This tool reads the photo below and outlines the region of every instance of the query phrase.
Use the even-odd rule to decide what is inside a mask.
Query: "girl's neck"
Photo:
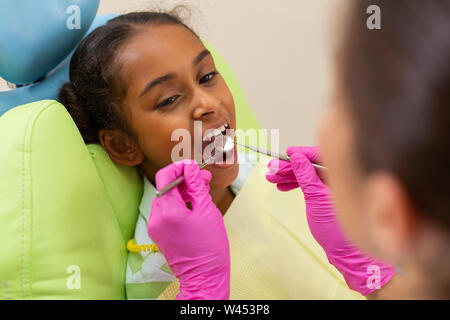
[[[210,194],[212,198],[212,201],[215,203],[219,210],[222,214],[223,217],[230,206],[234,198],[234,196],[230,189],[227,187],[225,188],[211,188],[210,190]]]

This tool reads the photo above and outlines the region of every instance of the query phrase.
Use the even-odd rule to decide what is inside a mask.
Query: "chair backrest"
[[[45,100],[14,108],[0,117],[0,230],[0,297],[8,299],[66,299],[120,299],[124,298],[124,277],[126,257],[125,243],[132,235],[142,188],[141,178],[135,169],[115,166],[101,147],[96,145],[86,147],[71,117],[62,105],[52,100]]]

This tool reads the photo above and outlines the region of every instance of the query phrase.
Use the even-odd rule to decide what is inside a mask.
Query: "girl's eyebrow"
[[[147,84],[146,86],[140,94],[139,97],[141,97],[146,93],[152,88],[155,86],[165,82],[174,78],[177,75],[174,73],[170,73],[165,75],[164,75],[155,79]],[[206,56],[210,55],[210,51],[206,50],[204,50],[198,55],[197,55],[193,61],[194,66],[200,63]]]
[[[146,93],[153,87],[167,81],[172,79],[176,76],[175,73],[170,73],[163,76],[157,78],[146,85],[146,86],[140,94],[139,97],[141,97]]]
[[[202,51],[195,59],[194,58],[193,65],[196,65],[202,61],[206,56],[210,55],[210,51],[205,49],[206,50]]]

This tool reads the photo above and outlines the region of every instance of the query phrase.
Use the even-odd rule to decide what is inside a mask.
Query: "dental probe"
[[[279,153],[259,147],[237,143],[238,142],[232,141],[236,144],[244,147],[256,152],[270,156],[276,158],[286,161],[290,162],[290,159],[288,155],[281,153]],[[312,163],[312,166],[322,170],[327,170],[329,169],[325,167],[314,163]]]

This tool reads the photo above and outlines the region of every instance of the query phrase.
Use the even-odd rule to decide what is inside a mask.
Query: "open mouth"
[[[213,157],[214,162],[223,162],[227,160],[227,154],[223,152],[221,156],[215,153],[220,152],[216,149],[221,148],[225,142],[224,136],[230,135],[230,127],[229,123],[225,123],[218,128],[206,130],[203,137],[202,148],[203,162],[209,158]]]

